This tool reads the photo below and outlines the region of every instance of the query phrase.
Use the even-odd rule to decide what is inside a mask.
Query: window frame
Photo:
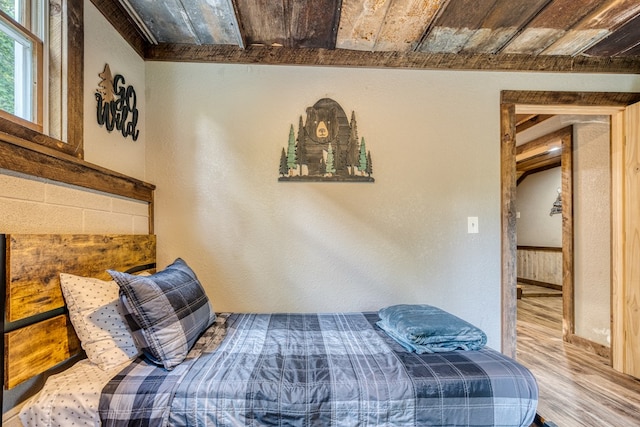
[[[5,112],[0,113],[0,140],[27,147],[37,151],[42,151],[42,147],[55,150],[80,159],[84,158],[83,139],[83,101],[84,75],[84,53],[83,0],[51,0],[48,19],[51,23],[53,18],[57,18],[60,26],[49,25],[48,34],[57,31],[61,36],[62,42],[57,52],[55,46],[50,46],[49,58],[54,55],[67,60],[57,66],[53,72],[61,76],[53,75],[49,76],[49,80],[59,79],[62,88],[60,100],[49,99],[50,108],[59,109],[60,126],[63,131],[60,137],[52,137],[43,132],[44,124],[38,127],[27,121]],[[44,89],[43,72],[39,77],[39,87]],[[49,63],[49,69],[54,68],[53,64]],[[43,105],[43,96],[39,105]]]
[[[32,120],[28,120],[6,111],[0,109],[0,116],[20,124],[31,129],[41,132],[43,131],[43,103],[44,83],[43,79],[44,73],[44,58],[43,56],[44,44],[40,38],[30,30],[26,28],[0,9],[0,18],[4,24],[8,26],[14,31],[19,34],[31,43],[32,49],[31,56],[32,61],[31,74],[33,77],[33,90],[31,94],[31,114]]]

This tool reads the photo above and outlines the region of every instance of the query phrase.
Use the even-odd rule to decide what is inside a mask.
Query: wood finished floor
[[[640,427],[640,381],[629,376],[614,371],[609,365],[607,360],[594,354],[588,353],[573,345],[562,341],[561,322],[562,299],[558,297],[524,297],[518,301],[517,342],[517,359],[531,370],[537,379],[540,391],[538,414],[561,427]]]

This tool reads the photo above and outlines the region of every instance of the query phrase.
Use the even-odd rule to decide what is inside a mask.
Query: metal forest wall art
[[[556,199],[552,206],[551,210],[550,211],[550,216],[552,216],[556,214],[561,214],[562,212],[562,203],[561,190],[559,187],[557,190],[558,194]]]
[[[139,135],[139,130],[136,129],[138,118],[137,100],[135,90],[131,85],[125,87],[125,79],[121,74],[112,75],[109,65],[105,64],[104,70],[98,75],[101,79],[98,85],[95,95],[97,102],[97,121],[100,126],[104,125],[109,133],[115,129],[120,131],[123,137],[131,136],[135,142]]]
[[[306,108],[306,121],[300,116],[297,135],[295,138],[294,125],[290,127],[288,143],[286,149],[282,147],[279,172],[279,181],[373,182],[371,152],[367,150],[364,137],[359,139],[354,111],[349,122],[342,107],[334,100],[325,97],[316,102],[314,106]]]

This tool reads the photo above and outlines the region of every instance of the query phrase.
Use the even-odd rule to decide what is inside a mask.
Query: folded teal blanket
[[[486,345],[487,340],[486,335],[483,331],[469,323],[441,309],[428,305],[419,305],[403,304],[391,306],[381,309],[378,313],[380,320],[376,324],[406,349],[420,354],[460,350],[477,350]]]

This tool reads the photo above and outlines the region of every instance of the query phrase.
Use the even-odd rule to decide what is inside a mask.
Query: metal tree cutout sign
[[[297,137],[295,136],[294,125],[290,127],[287,149],[283,148],[281,152],[279,172],[279,181],[320,181],[343,182],[374,182],[372,171],[371,153],[366,149],[365,139],[358,136],[355,112],[352,112],[350,122],[341,106],[335,100],[324,98],[317,101],[315,105],[306,109],[306,122],[300,115]]]

